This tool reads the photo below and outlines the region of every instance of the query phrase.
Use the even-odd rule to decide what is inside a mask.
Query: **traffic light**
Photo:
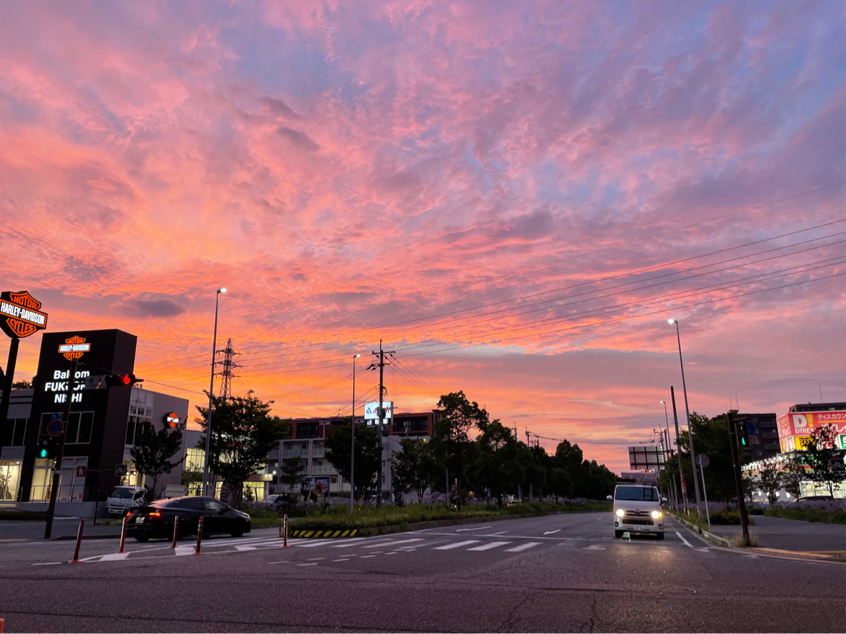
[[[48,438],[39,439],[38,450],[37,454],[39,459],[44,459],[48,458],[49,453],[48,442]]]
[[[132,386],[136,383],[142,382],[144,379],[139,379],[133,374],[115,374],[106,376],[106,382],[109,387],[113,387]]]
[[[53,460],[57,457],[60,439],[57,437],[43,437],[38,440],[37,457],[40,459],[44,459]]]
[[[741,449],[750,449],[750,442],[748,432],[747,424],[744,422],[737,422],[738,441]]]

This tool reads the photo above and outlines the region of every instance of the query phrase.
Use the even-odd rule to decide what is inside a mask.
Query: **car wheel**
[[[615,535],[615,538],[621,538],[623,534],[624,531],[620,530],[616,530],[614,531]]]
[[[148,542],[150,538],[148,535],[136,535],[135,538],[136,541],[144,543],[144,542]]]
[[[664,534],[662,531],[661,533],[657,533],[656,536],[658,540],[664,540]]]

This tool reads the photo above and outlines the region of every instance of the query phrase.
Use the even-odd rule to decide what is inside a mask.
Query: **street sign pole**
[[[50,496],[50,500],[47,512],[45,532],[44,540],[51,538],[52,526],[60,481],[61,469],[71,406],[75,384],[75,377],[77,369],[77,359],[73,359],[71,362],[67,394],[64,406],[64,410],[62,419],[63,423],[63,428],[60,438],[59,446],[54,468]]]
[[[709,530],[711,529],[710,517],[707,496],[704,473],[704,467],[709,464],[709,460],[707,456],[703,454],[699,454],[697,457],[697,461],[699,464],[702,481],[702,487],[705,505],[706,514]]]
[[[2,386],[2,397],[0,397],[0,432],[8,423],[8,413],[10,402],[10,395],[16,367],[16,362],[20,340],[18,337],[11,337],[8,359],[6,367],[4,383]]]
[[[682,494],[684,510],[686,514],[689,514],[689,509],[686,486],[682,463],[682,455],[680,441],[678,418],[673,386],[671,386],[671,399],[673,408],[676,436],[680,483]],[[695,465],[692,465],[692,466],[695,471]]]

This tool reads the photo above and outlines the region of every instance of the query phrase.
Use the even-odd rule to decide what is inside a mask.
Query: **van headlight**
[[[615,513],[617,516],[621,518],[624,517],[625,513],[626,512],[622,509],[618,509]]]
[[[651,513],[651,517],[654,519],[658,519],[662,517],[663,515],[664,514],[660,511],[652,511]]]

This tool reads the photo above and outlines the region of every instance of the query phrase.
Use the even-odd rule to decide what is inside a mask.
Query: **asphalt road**
[[[166,542],[131,543],[129,556],[114,556],[114,541],[84,542],[81,564],[69,564],[73,542],[17,542],[0,544],[0,614],[8,631],[551,631],[842,631],[846,613],[846,565],[766,556],[712,547],[672,520],[665,541],[644,538],[627,541],[615,540],[610,513],[550,516],[462,526],[373,538],[338,540],[295,540],[283,550],[274,530],[256,531],[240,539],[222,538],[205,541],[202,556],[193,556],[187,540],[174,553]]]

